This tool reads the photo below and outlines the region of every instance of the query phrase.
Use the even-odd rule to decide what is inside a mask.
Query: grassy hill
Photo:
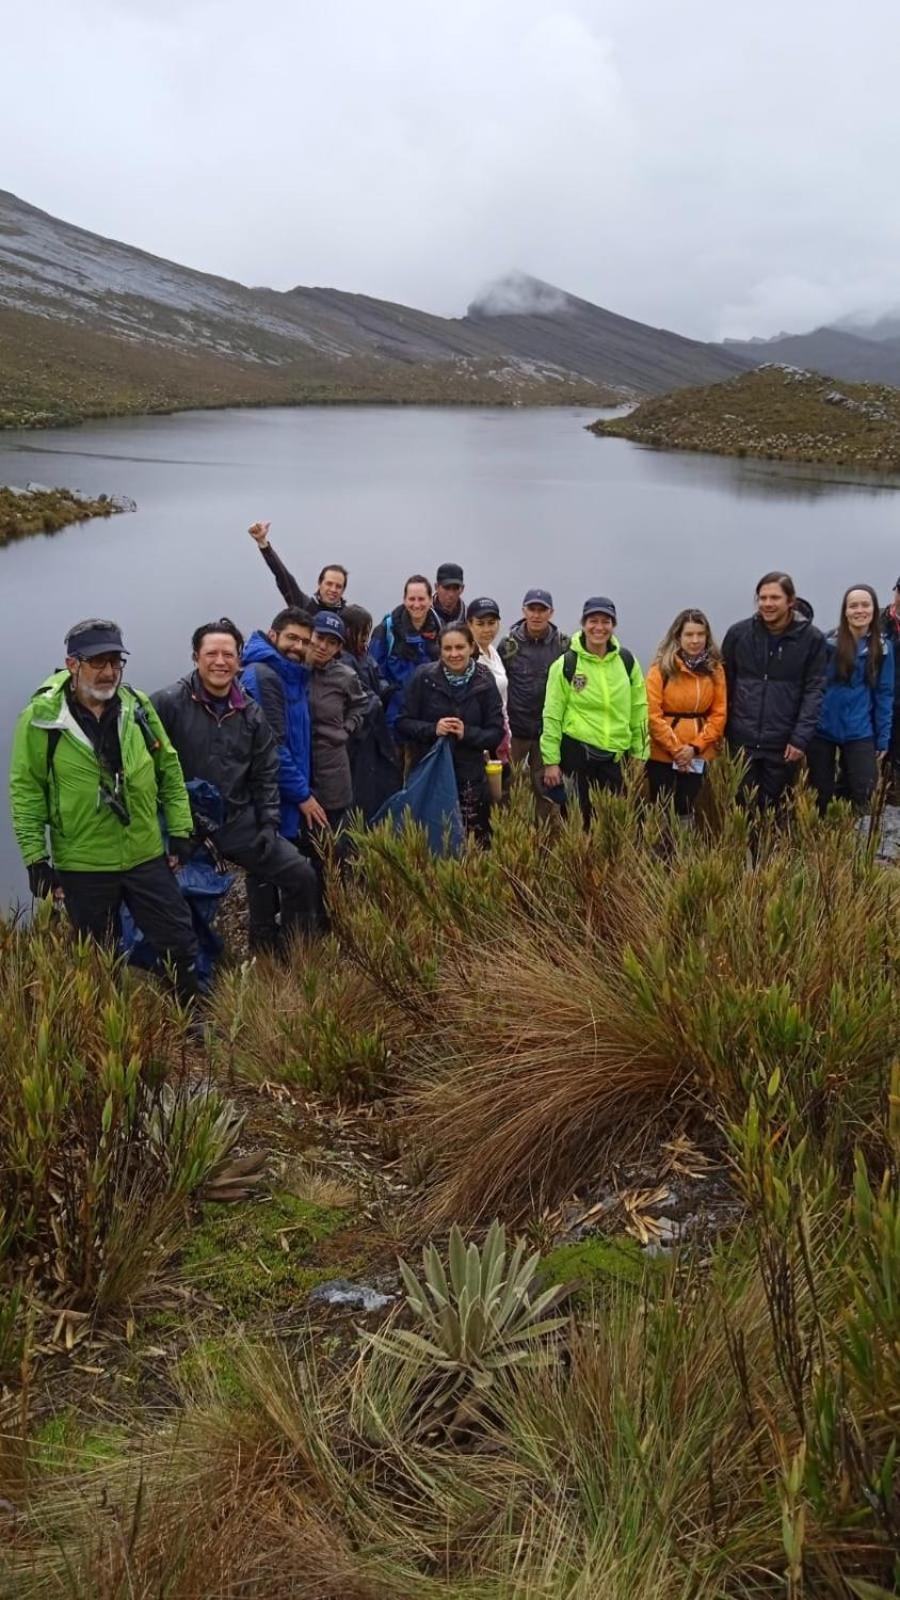
[[[701,388],[685,389],[644,401],[626,416],[598,421],[590,426],[597,435],[623,437],[638,443],[663,448],[826,464],[871,471],[900,472],[900,390],[881,385],[848,383],[782,365],[768,364],[728,381]]]
[[[312,352],[272,365],[230,358],[206,347],[189,349],[134,342],[97,329],[0,306],[0,428],[55,426],[95,417],[239,406],[351,403],[602,406],[619,403],[622,396],[586,379],[562,372],[539,379],[500,361],[461,359],[414,364],[361,356],[338,358]]]

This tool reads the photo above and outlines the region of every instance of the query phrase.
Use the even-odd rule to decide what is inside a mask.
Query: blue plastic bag
[[[392,820],[396,833],[402,828],[404,818],[408,815],[425,828],[430,848],[435,855],[460,854],[465,838],[452,754],[446,737],[440,737],[410,774],[405,787],[389,798],[372,819],[373,826],[388,818]]]
[[[213,926],[221,901],[235,882],[233,874],[218,871],[208,850],[201,845],[175,875],[176,881],[187,902],[198,943],[197,974],[203,989],[210,985],[215,964],[225,945]],[[123,905],[120,911],[120,948],[130,964],[149,971],[162,970],[162,961],[156,949],[136,925],[127,907]],[[205,780],[192,780],[186,786],[196,821],[200,817],[212,830],[224,820],[224,806],[217,788]]]

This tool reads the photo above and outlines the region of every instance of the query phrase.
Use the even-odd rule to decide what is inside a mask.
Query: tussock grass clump
[[[409,1019],[404,1070],[398,1086],[405,1138],[429,1181],[423,1228],[503,1214],[514,1217],[555,1202],[651,1133],[656,1120],[698,1108],[725,1126],[742,1115],[750,1096],[779,1072],[778,1116],[806,1127],[820,1150],[851,1164],[854,1145],[883,1153],[883,1114],[894,1041],[900,967],[900,879],[873,862],[841,807],[822,822],[805,792],[798,794],[789,829],[757,828],[733,800],[739,769],[725,760],[713,774],[707,818],[695,831],[678,830],[664,812],[645,808],[636,794],[598,796],[589,832],[573,816],[558,830],[533,829],[522,787],[496,819],[492,852],[469,851],[459,860],[433,861],[420,834],[359,836],[356,882],[334,887],[334,917],[343,952],[382,995],[386,1012]]]
[[[333,941],[326,940],[311,957],[309,951],[296,949],[288,966],[270,958],[260,958],[220,974],[211,1003],[212,1030],[210,1048],[214,1063],[231,1078],[254,1084],[275,1081],[301,1085],[334,1099],[352,1102],[382,1093],[390,1079],[395,1053],[403,1041],[399,1018],[393,1021],[380,996],[364,974],[348,962]]]

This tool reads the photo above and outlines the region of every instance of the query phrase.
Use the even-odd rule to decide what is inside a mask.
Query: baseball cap
[[[604,615],[610,617],[615,624],[617,620],[616,608],[613,601],[606,597],[600,596],[594,596],[587,599],[584,603],[582,609],[582,622],[592,615]]]
[[[471,601],[467,608],[467,620],[495,616],[499,619],[501,612],[498,603],[490,597],[480,597]]]
[[[553,599],[551,593],[545,589],[537,588],[532,588],[527,591],[522,602],[523,607],[530,605],[539,605],[553,610]]]
[[[463,568],[455,563],[447,562],[439,565],[436,575],[436,583],[446,585],[458,585],[462,587],[464,580]]]
[[[346,631],[344,623],[336,613],[327,611],[319,611],[314,615],[312,624],[314,632],[332,637],[344,642],[346,638]]]
[[[68,632],[65,639],[65,649],[66,655],[88,660],[102,654],[111,654],[115,652],[127,657],[129,652],[124,648],[121,631],[118,625],[111,621],[99,619],[89,619],[75,624]]]

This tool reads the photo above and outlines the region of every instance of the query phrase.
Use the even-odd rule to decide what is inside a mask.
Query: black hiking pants
[[[262,833],[254,813],[248,809],[216,831],[215,840],[217,848],[226,859],[243,868],[248,876],[249,941],[252,949],[271,948],[276,909],[280,905],[280,930],[283,937],[315,935],[319,925],[319,897],[316,876],[311,864],[299,853],[296,844],[277,834]]]
[[[654,802],[660,799],[667,801],[674,795],[674,807],[676,815],[683,817],[693,815],[695,804],[704,780],[704,774],[678,771],[670,762],[649,759],[646,764],[646,770],[650,799]]]
[[[742,782],[737,797],[740,804],[754,805],[760,810],[783,811],[786,799],[799,771],[799,762],[788,762],[780,753],[750,755],[742,746],[733,747],[737,754],[743,754],[748,761],[748,769]]]
[[[276,875],[261,876],[257,870],[248,870],[246,886],[249,917],[249,947],[255,951],[275,951],[283,941],[297,934],[309,936],[319,931],[322,920],[322,902],[320,862],[317,854],[307,855],[305,838],[286,839],[280,836],[275,843],[292,853],[293,860],[289,863],[282,848],[276,850],[280,863]],[[271,859],[267,859],[267,866],[271,867]]]
[[[164,855],[125,871],[57,872],[65,898],[65,908],[75,928],[105,944],[115,944],[119,934],[118,915],[122,903],[126,905],[137,926],[164,959],[172,963],[176,993],[182,1005],[192,1001],[199,993],[196,969],[197,941],[189,909]]]
[[[621,792],[624,786],[622,759],[605,752],[596,751],[565,734],[561,738],[561,769],[565,775],[574,776],[576,792],[585,829],[589,828],[592,814],[591,796],[592,790],[603,790],[616,793]]]
[[[868,809],[877,784],[878,770],[874,741],[870,739],[848,741],[840,745],[816,735],[806,751],[810,782],[816,793],[819,811],[824,815],[831,798],[849,799],[856,811],[865,813]]]

